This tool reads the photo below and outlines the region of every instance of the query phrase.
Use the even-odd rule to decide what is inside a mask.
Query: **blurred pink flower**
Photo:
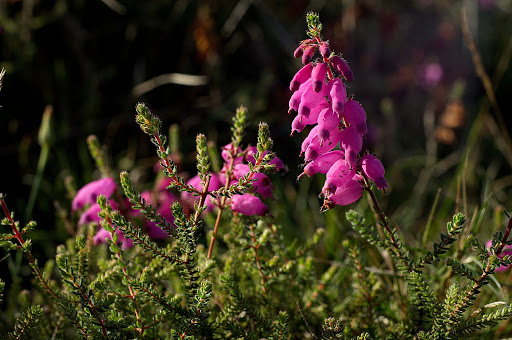
[[[159,191],[155,193],[148,191],[141,193],[141,197],[146,200],[147,203],[151,204],[162,217],[173,226],[174,218],[172,214],[171,205],[173,202],[178,200],[171,192],[165,191]],[[148,236],[154,239],[164,239],[170,236],[153,222],[147,220],[145,225]]]
[[[208,187],[208,191],[213,191],[219,189],[222,185],[219,174],[213,173],[210,180]],[[182,202],[193,206],[194,202],[199,200],[199,196],[194,196],[193,194],[186,192],[181,192],[181,198]],[[201,191],[203,190],[200,177],[197,175],[187,181],[187,184]],[[207,206],[207,210],[210,211],[216,206],[210,197],[206,202]],[[242,157],[238,157],[235,161],[238,162],[238,159],[240,159],[239,162],[241,162]]]
[[[112,239],[111,234],[106,230],[102,228],[100,228],[96,234],[93,239],[94,244],[97,245],[103,243],[107,243],[105,239]],[[128,249],[132,247],[133,247],[133,242],[131,239],[124,237],[124,236],[121,230],[117,229],[116,228],[116,233],[118,236],[118,242],[121,242],[121,245],[122,249]]]
[[[88,205],[96,203],[96,200],[99,195],[103,195],[108,198],[112,195],[116,188],[116,183],[111,177],[107,177],[89,183],[79,189],[75,197],[72,202],[72,211],[74,211],[82,208],[86,205]]]
[[[101,218],[97,215],[101,210],[99,204],[95,203],[94,204],[90,206],[87,210],[82,213],[78,222],[78,225],[81,225],[90,223],[95,222],[99,225],[100,219]],[[117,205],[114,201],[110,200],[109,199],[109,204],[111,205],[113,209],[117,209]]]
[[[231,208],[233,211],[241,213],[249,216],[253,215],[264,216],[269,212],[269,208],[257,197],[253,195],[249,194],[245,194],[241,195],[234,195],[231,199]]]
[[[429,63],[424,65],[420,68],[419,79],[419,83],[423,86],[427,88],[431,88],[437,85],[440,81],[443,75],[443,71],[442,66],[438,63]]]

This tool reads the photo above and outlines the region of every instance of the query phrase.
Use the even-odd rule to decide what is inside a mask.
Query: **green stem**
[[[37,166],[36,173],[33,180],[30,194],[28,203],[25,212],[25,218],[30,220],[33,209],[39,190],[42,178],[43,173],[47,163],[50,147],[46,143],[42,145]]]

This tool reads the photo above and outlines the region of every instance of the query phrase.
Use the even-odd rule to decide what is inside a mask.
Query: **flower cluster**
[[[324,209],[329,209],[336,205],[346,205],[357,201],[362,195],[362,189],[366,178],[372,180],[379,190],[389,187],[384,177],[385,170],[381,162],[374,155],[362,153],[363,139],[367,132],[365,111],[357,101],[348,96],[344,81],[351,82],[354,78],[351,69],[345,60],[331,52],[328,42],[322,40],[320,35],[321,25],[315,22],[315,17],[308,17],[309,35],[311,39],[303,40],[293,55],[297,58],[302,57],[303,66],[295,75],[290,84],[290,89],[293,93],[289,102],[289,113],[296,110],[297,114],[293,121],[291,136],[295,132],[300,132],[308,125],[315,125],[302,143],[301,153],[305,158],[304,172],[298,178],[305,174],[311,176],[317,173],[326,174],[326,179],[322,192],[324,199]],[[320,59],[312,60],[317,50],[320,54]]]
[[[75,197],[72,202],[72,212],[86,208],[81,214],[77,225],[93,223],[99,224],[100,220],[98,213],[102,210],[96,201],[98,196],[102,195],[106,197],[113,208],[125,211],[127,216],[138,225],[144,226],[147,233],[152,239],[163,239],[169,236],[154,223],[146,220],[138,210],[131,209],[128,200],[117,201],[112,197],[117,189],[115,181],[111,177],[106,177],[89,183],[79,189]],[[169,184],[166,178],[158,182],[154,191],[145,191],[141,193],[141,197],[148,203],[156,207],[157,212],[164,218],[172,224],[174,218],[171,211],[170,204],[178,199],[166,189]],[[100,227],[94,237],[94,244],[105,243],[107,238],[111,240],[111,234],[106,230]],[[126,249],[133,246],[132,240],[124,236],[120,230],[116,230],[118,237],[118,241],[121,242],[122,248]]]
[[[213,191],[239,183],[242,178],[251,175],[252,187],[249,192],[239,195],[234,195],[224,204],[230,207],[232,211],[240,213],[249,216],[254,215],[263,216],[269,213],[269,208],[262,202],[260,198],[273,198],[273,187],[270,178],[265,174],[258,172],[252,172],[250,164],[255,165],[256,160],[254,156],[257,152],[256,146],[248,146],[244,151],[239,147],[234,147],[230,144],[224,146],[221,154],[224,161],[224,164],[220,172],[211,174],[208,191]],[[186,183],[202,192],[201,178],[197,175]],[[220,199],[210,196],[208,201],[206,202],[208,211],[221,204]],[[181,197],[182,201],[193,205],[194,201],[194,196],[187,192],[182,192]],[[284,170],[284,164],[277,156],[269,164],[274,165],[277,171]]]

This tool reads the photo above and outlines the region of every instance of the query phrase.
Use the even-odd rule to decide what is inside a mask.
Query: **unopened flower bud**
[[[319,50],[321,54],[324,58],[328,58],[331,52],[330,53],[330,49],[328,43],[324,42],[323,41],[320,45]]]
[[[313,69],[313,65],[311,64],[307,64],[298,71],[294,76],[291,82],[290,83],[290,90],[292,91],[296,91],[299,89],[300,85],[304,83],[311,77]]]
[[[313,56],[316,50],[317,46],[318,45],[309,45],[308,48],[307,46],[303,52],[302,59],[302,63],[305,65],[310,63]]]
[[[334,56],[331,60],[331,63],[336,70],[343,75],[344,78],[349,82],[353,81],[354,77],[352,72],[348,64],[345,60],[338,56]]]
[[[303,54],[304,44],[300,44],[296,49],[294,52],[294,57],[297,58],[301,57]]]

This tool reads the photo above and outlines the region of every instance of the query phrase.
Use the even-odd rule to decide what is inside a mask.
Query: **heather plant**
[[[308,38],[300,43],[294,54],[304,65],[291,80],[289,112],[296,111],[291,130],[299,133],[313,125],[300,148],[305,160],[300,178],[326,175],[321,193],[323,218],[337,214],[339,207],[353,204],[355,209],[346,211],[346,237],[336,241],[344,248],[343,256],[322,261],[319,256],[323,237],[330,237],[323,228],[318,228],[302,242],[287,239],[277,212],[273,211],[275,195],[272,180],[277,172],[285,172],[286,167],[276,153],[285,152],[274,146],[267,123],[259,123],[256,145],[247,144],[244,138],[248,122],[247,108],[240,107],[234,115],[230,143],[217,150],[202,133],[196,136],[196,175],[189,177],[180,168],[180,157],[178,129],[174,126],[169,137],[161,133],[163,122],[143,103],[136,104],[135,120],[154,145],[159,160],[152,183],[140,183],[126,170],[117,176],[109,166],[108,155],[96,136],[89,137],[86,143],[102,177],[83,185],[77,192],[69,184],[71,219],[62,218],[72,225],[70,238],[56,249],[55,258],[41,264],[34,254],[30,233],[37,227],[33,221],[22,226],[7,205],[8,197],[0,194],[0,204],[5,216],[0,244],[5,250],[23,253],[38,287],[23,289],[14,281],[5,293],[6,284],[0,281],[4,309],[2,331],[8,338],[99,338],[200,339],[205,338],[292,339],[310,338],[321,339],[453,339],[469,337],[492,337],[495,324],[500,323],[500,334],[511,334],[508,319],[512,313],[506,282],[499,281],[512,264],[512,219],[486,243],[479,241],[468,225],[468,218],[456,208],[439,239],[431,244],[423,240],[420,248],[405,239],[396,223],[387,216],[379,199],[389,187],[383,165],[376,155],[363,148],[367,132],[367,113],[345,85],[355,79],[347,61],[333,51],[323,36],[318,13],[307,13]],[[356,205],[365,192],[370,206]]]

